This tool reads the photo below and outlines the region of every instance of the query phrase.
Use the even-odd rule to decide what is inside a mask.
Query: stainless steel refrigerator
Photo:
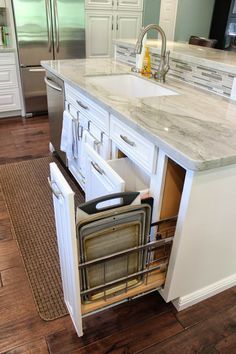
[[[12,0],[13,7],[20,65],[21,69],[21,77],[25,103],[26,115],[29,116],[47,111],[46,87],[44,81],[45,71],[40,65],[41,60],[85,58],[85,21],[84,0]]]

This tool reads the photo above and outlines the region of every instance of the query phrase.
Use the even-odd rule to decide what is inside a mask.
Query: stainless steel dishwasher
[[[64,106],[64,82],[60,79],[52,74],[46,71],[45,83],[46,83],[47,90],[48,112],[50,128],[50,141],[55,151],[66,166],[66,157],[65,153],[60,150],[61,135],[62,129],[63,118]]]

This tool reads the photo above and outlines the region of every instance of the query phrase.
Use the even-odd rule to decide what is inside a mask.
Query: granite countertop
[[[180,95],[142,98],[135,98],[115,96],[101,87],[91,82],[91,77],[99,75],[106,75],[124,73],[130,73],[130,67],[110,59],[96,59],[49,61],[42,61],[42,66],[85,94],[120,119],[153,142],[171,158],[187,169],[194,170],[207,170],[236,163],[236,103],[226,98],[220,97],[176,80],[168,78],[164,86],[175,91]]]
[[[193,63],[209,67],[213,69],[221,70],[227,72],[231,74],[236,74],[236,53],[231,51],[222,50],[194,45],[190,45],[186,43],[167,41],[167,50],[170,50],[170,57],[176,59],[184,60]],[[160,53],[161,45],[161,40],[147,40],[147,45],[150,49],[150,51],[156,53]],[[118,40],[113,40],[114,44],[125,45],[134,48],[136,41],[135,39],[126,39]]]
[[[15,52],[15,49],[14,48],[0,47],[0,53]]]

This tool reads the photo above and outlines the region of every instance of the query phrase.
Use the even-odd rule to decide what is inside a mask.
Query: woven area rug
[[[49,163],[55,161],[65,176],[65,171],[58,161],[53,157],[42,158],[0,166],[0,182],[13,227],[15,236],[17,240],[34,297],[40,317],[45,320],[49,321],[65,315],[67,311],[63,300],[63,296],[58,253],[51,191],[48,185],[47,178],[49,175]],[[76,194],[76,204],[84,201],[83,195],[70,178],[66,176],[67,180]]]

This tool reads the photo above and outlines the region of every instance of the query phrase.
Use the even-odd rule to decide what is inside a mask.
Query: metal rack
[[[132,288],[137,287],[142,284],[148,284],[149,282],[150,275],[155,273],[165,273],[167,269],[176,225],[177,217],[165,219],[152,224],[151,227],[156,227],[157,231],[155,241],[150,241],[144,245],[134,247],[99,258],[85,262],[79,263],[79,271],[84,272],[92,268],[96,269],[98,266],[103,268],[103,284],[85,289],[81,286],[81,298],[83,303],[87,303],[101,299],[105,301],[110,297],[118,295],[122,293],[127,293]],[[107,280],[107,270],[111,261],[116,259],[126,263],[126,274],[114,280],[110,281]],[[131,273],[129,269],[130,259],[135,256],[141,260],[139,270]]]

